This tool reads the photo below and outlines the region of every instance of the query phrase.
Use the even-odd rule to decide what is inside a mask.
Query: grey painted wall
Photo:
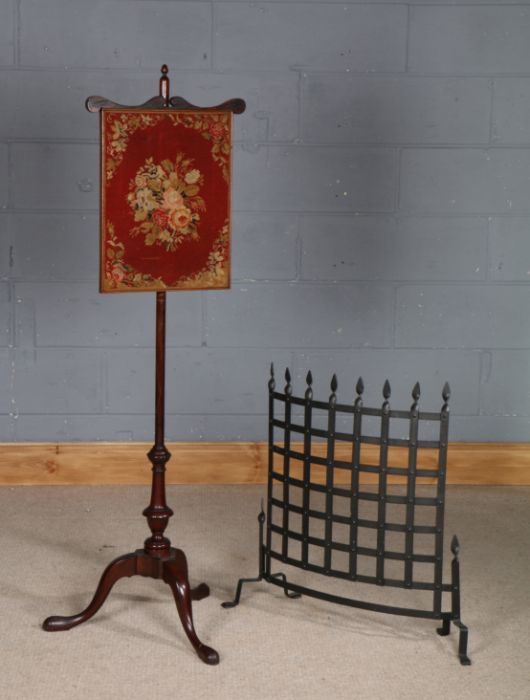
[[[449,378],[453,389],[452,439],[527,441],[530,437],[530,4],[522,2],[324,2],[191,2],[144,0],[1,0],[0,9],[0,434],[1,440],[150,440],[152,432],[154,295],[105,296],[97,294],[98,118],[84,111],[84,98],[93,93],[136,104],[156,93],[159,65],[166,61],[171,67],[172,91],[202,105],[240,96],[249,104],[246,114],[235,119],[233,205],[233,289],[227,292],[171,294],[169,302],[168,437],[175,439],[264,439],[268,362],[292,366],[300,390],[308,367],[314,371],[316,393],[327,397],[331,373],[339,373],[339,398],[349,400],[358,374],[365,378],[368,400],[379,402],[383,379],[391,379],[394,405],[408,406],[413,382],[422,381],[425,408],[439,407],[442,382]]]

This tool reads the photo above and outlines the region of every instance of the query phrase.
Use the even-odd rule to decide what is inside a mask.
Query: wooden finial
[[[161,72],[162,74],[159,83],[159,93],[161,97],[165,100],[165,106],[169,106],[169,86],[168,67],[165,63],[161,67]]]

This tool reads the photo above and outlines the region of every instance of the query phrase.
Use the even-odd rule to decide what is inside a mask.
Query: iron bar
[[[390,398],[391,390],[388,380],[386,380],[383,389],[384,402],[382,408],[380,440],[379,475],[378,504],[377,529],[377,550],[376,577],[378,585],[383,585],[384,581],[385,543],[386,500],[387,480],[388,449],[389,429],[389,415],[390,407],[388,399]]]
[[[331,393],[329,398],[328,415],[327,451],[326,458],[326,513],[325,532],[324,555],[324,572],[328,574],[331,569],[331,561],[333,534],[333,525],[332,521],[333,513],[333,466],[335,442],[335,426],[336,416],[335,411],[336,401],[337,379],[334,374],[331,381]]]
[[[309,371],[306,378],[307,387],[304,398],[306,403],[304,410],[304,438],[303,491],[302,522],[302,566],[306,567],[308,563],[308,543],[309,531],[310,497],[311,463],[311,436],[312,414],[312,402],[313,396],[312,383],[313,381],[311,372]]]
[[[352,466],[351,481],[350,514],[350,547],[349,570],[350,576],[354,581],[357,571],[357,548],[358,526],[358,502],[360,457],[361,445],[362,415],[362,407],[363,405],[362,396],[364,389],[363,379],[359,377],[356,387],[357,398],[354,403],[353,434]]]
[[[282,553],[285,559],[288,555],[288,541],[287,532],[289,528],[289,510],[287,506],[289,502],[289,482],[290,460],[290,441],[291,431],[290,427],[291,421],[291,402],[292,388],[290,371],[286,368],[285,375],[286,384],[285,387],[285,394],[286,398],[285,403],[284,457],[283,464],[283,499],[284,503],[283,512]]]
[[[436,517],[435,554],[436,558],[434,579],[436,586],[433,604],[436,611],[440,612],[442,605],[442,592],[441,587],[443,575],[443,541],[444,519],[444,496],[445,492],[448,440],[449,407],[448,403],[450,396],[450,387],[446,381],[442,391],[442,397],[444,401],[441,411],[439,437],[440,443],[438,458],[437,500]]]
[[[406,523],[405,546],[405,552],[406,556],[404,577],[406,587],[412,587],[413,567],[414,525],[414,515],[416,496],[417,441],[418,441],[418,423],[419,417],[418,402],[420,395],[420,388],[419,383],[416,383],[412,392],[412,396],[414,400],[410,410],[409,443],[409,448],[407,484]]]
[[[270,378],[268,383],[269,399],[268,452],[268,466],[269,476],[267,488],[267,522],[272,524],[272,512],[273,482],[271,476],[274,469],[274,393],[275,387],[274,366],[271,362],[270,369]],[[270,558],[268,554],[271,550],[271,529],[267,526],[265,555],[266,559],[265,564],[265,572],[270,575]],[[263,542],[262,537],[259,542]]]

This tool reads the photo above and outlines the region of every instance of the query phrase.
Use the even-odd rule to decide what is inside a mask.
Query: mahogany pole
[[[165,403],[165,339],[166,317],[166,292],[156,292],[156,358],[155,381],[155,442],[148,455],[152,465],[152,483],[150,504],[142,513],[147,519],[152,535],[144,542],[145,550],[155,555],[169,554],[170,540],[163,535],[169,520],[173,513],[166,503],[165,480],[166,464],[171,456],[164,443]]]
[[[152,534],[144,543],[145,549],[153,555],[169,554],[170,540],[163,535],[173,511],[166,505],[165,480],[166,464],[171,456],[164,443],[165,431],[165,361],[166,329],[166,291],[158,291],[156,295],[156,343],[155,396],[155,442],[148,455],[152,465],[152,484],[150,505],[142,512],[147,519]],[[162,74],[159,81],[159,95],[163,98],[165,107],[169,107],[169,82],[167,65],[164,64],[161,69]]]
[[[163,535],[173,511],[166,505],[165,480],[166,464],[171,456],[164,443],[165,433],[165,357],[166,335],[166,292],[160,290],[156,295],[156,343],[155,366],[155,442],[148,455],[152,465],[152,479],[151,498],[149,506],[143,510],[143,514],[147,519],[152,534],[144,543],[145,549],[153,554],[160,554],[169,552],[170,540]],[[163,98],[165,106],[169,107],[169,82],[167,65],[164,64],[161,69],[162,74],[159,81],[159,95]]]

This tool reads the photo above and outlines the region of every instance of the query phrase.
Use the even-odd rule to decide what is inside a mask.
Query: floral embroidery
[[[179,125],[199,131],[202,137],[213,142],[211,151],[213,160],[220,165],[225,182],[229,182],[230,137],[227,114],[221,113],[176,112],[168,115],[175,125]]]
[[[159,122],[164,116],[168,116],[176,126],[180,124],[187,128],[191,128],[200,132],[203,138],[212,141],[212,159],[220,165],[225,181],[229,181],[230,136],[227,120],[227,115],[223,113],[173,112],[169,111],[162,114],[150,114],[130,112],[122,112],[122,113],[110,123],[111,129],[107,136],[107,144],[106,173],[107,179],[111,180],[127,149],[129,138],[139,129],[145,129]]]
[[[122,289],[138,289],[143,287],[163,289],[167,288],[161,278],[155,278],[150,275],[138,272],[131,266],[124,261],[125,251],[125,245],[118,241],[114,232],[114,227],[111,222],[107,222],[107,230],[105,270],[106,288],[117,290]],[[184,277],[176,280],[169,288],[192,289],[225,286],[228,281],[228,271],[226,263],[226,256],[229,237],[229,224],[227,220],[213,246],[204,269],[190,277]]]
[[[169,251],[175,251],[179,244],[186,239],[199,240],[198,227],[200,212],[205,210],[205,202],[199,195],[200,187],[203,183],[203,176],[198,169],[194,168],[192,160],[179,153],[174,162],[168,159],[163,160],[161,164],[155,164],[153,158],[148,158],[130,183],[127,200],[134,213],[134,221],[140,224],[129,230],[132,237],[143,233],[146,246],[162,245]]]
[[[135,288],[144,286],[164,288],[167,287],[160,278],[154,278],[150,275],[138,272],[131,266],[124,261],[125,249],[124,244],[118,241],[115,235],[114,227],[111,222],[107,222],[107,228],[108,234],[106,242],[105,277],[107,285],[110,289],[131,288]]]
[[[106,169],[106,177],[109,182],[123,159],[123,156],[127,149],[129,138],[133,134],[139,129],[145,129],[157,123],[163,117],[160,115],[153,115],[142,113],[132,113],[122,113],[112,121],[110,123],[111,129],[107,136],[107,155],[105,163]]]
[[[103,199],[103,215],[106,225],[103,231],[102,251],[101,288],[106,291],[132,291],[176,289],[223,288],[229,286],[229,197],[231,140],[229,114],[225,112],[117,109],[104,111],[103,177],[105,184]],[[175,128],[175,147],[167,148],[173,141],[170,133]],[[139,245],[128,244],[131,236],[136,236]],[[181,246],[186,242],[201,241],[198,245]],[[197,136],[183,133],[190,128]],[[182,153],[189,141],[189,153]],[[204,147],[197,142],[203,139]]]
[[[213,246],[204,269],[192,276],[177,280],[179,288],[198,288],[221,287],[225,286],[228,281],[227,253],[229,238],[229,222],[226,220]]]

